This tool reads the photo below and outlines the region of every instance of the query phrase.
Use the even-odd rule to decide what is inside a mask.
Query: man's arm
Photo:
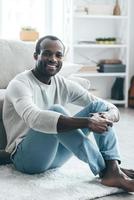
[[[102,133],[108,130],[108,126],[112,126],[112,121],[109,120],[101,117],[97,114],[95,114],[91,117],[82,117],[84,118],[70,117],[61,115],[58,120],[57,127],[57,132],[64,132],[69,131],[80,128],[89,128],[89,130],[99,133]]]
[[[107,105],[108,109],[107,111],[103,112],[99,112],[99,115],[104,118],[111,120],[113,122],[118,122],[120,118],[120,114],[118,108],[114,105],[106,101],[103,102]]]
[[[69,81],[67,81],[67,86],[69,93],[69,97],[70,103],[71,103],[85,107],[86,106],[90,103],[96,101],[100,102],[100,103],[105,105],[103,106],[107,108],[104,113],[103,111],[103,116],[113,122],[115,122],[119,121],[119,117],[120,117],[118,108],[114,105],[111,103],[96,96],[91,93],[79,85],[73,82]]]

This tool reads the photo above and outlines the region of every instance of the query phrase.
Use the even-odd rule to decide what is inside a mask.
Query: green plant
[[[97,43],[98,42],[101,41],[105,42],[106,41],[111,41],[115,42],[116,40],[116,38],[114,37],[109,37],[105,38],[96,38]]]
[[[36,31],[36,28],[34,28],[29,26],[25,26],[21,28],[21,30],[26,31]]]

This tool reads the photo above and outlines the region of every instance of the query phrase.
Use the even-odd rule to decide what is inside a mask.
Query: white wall
[[[134,52],[133,54],[134,50],[134,10],[133,12],[134,4],[134,0],[130,0],[130,55],[129,59],[130,57],[130,63],[129,76],[131,79],[132,75],[134,75]],[[47,21],[46,19],[45,27],[47,27],[46,34],[47,32],[47,34],[51,32],[53,27],[52,27],[53,25],[51,24],[50,26],[50,22],[52,18],[52,16],[49,11],[49,9],[52,9],[52,5],[50,4],[54,1],[52,0],[51,1],[49,0],[44,1],[46,2],[47,12],[49,13],[45,13],[45,19],[47,15],[48,17],[49,15],[49,19]],[[1,31],[1,15],[0,17],[0,33]],[[1,12],[1,6],[2,8],[1,4],[1,0],[0,1],[0,14]],[[55,24],[56,22],[57,29],[59,29],[57,22],[56,20]],[[56,11],[57,13],[57,10]]]
[[[134,9],[134,0],[130,0],[130,65],[129,76],[131,79],[132,75],[134,75],[134,12],[133,7]]]

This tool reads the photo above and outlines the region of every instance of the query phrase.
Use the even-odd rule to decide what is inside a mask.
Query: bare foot
[[[106,169],[103,173],[103,178],[102,176],[101,182],[103,185],[111,187],[115,187],[120,188],[128,192],[134,192],[134,180],[128,177],[119,167],[116,161],[112,161],[110,162],[109,160],[109,162]]]
[[[124,172],[129,178],[134,179],[134,170],[130,169],[120,168],[122,172]]]

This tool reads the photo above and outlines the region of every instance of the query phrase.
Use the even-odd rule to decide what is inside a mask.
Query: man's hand
[[[108,120],[107,117],[104,117],[106,116],[101,114],[103,113],[93,113],[91,117],[90,116],[89,128],[93,131],[98,133],[102,133],[106,131],[108,131],[108,126],[112,126],[113,125],[112,121]]]
[[[100,112],[98,113],[100,117],[104,118],[109,120],[110,116],[109,116],[108,112]]]
[[[112,121],[106,118],[99,113],[90,113],[89,117],[72,117],[61,115],[60,115],[57,126],[57,132],[65,132],[70,131],[75,129],[88,128],[93,131],[99,133],[103,133],[108,130],[108,126],[112,126],[113,125]]]

